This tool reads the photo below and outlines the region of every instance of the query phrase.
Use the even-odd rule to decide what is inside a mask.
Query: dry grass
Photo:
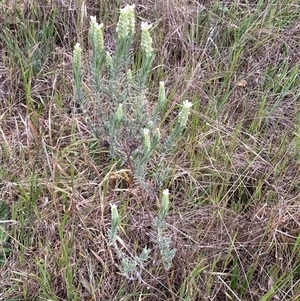
[[[0,300],[262,300],[299,300],[300,293],[299,244],[300,222],[299,199],[300,170],[299,157],[299,106],[300,8],[298,1],[255,1],[245,4],[229,1],[223,3],[190,1],[136,1],[137,18],[156,24],[153,30],[157,67],[153,72],[151,85],[155,99],[159,81],[164,79],[169,96],[169,121],[176,104],[187,98],[194,103],[192,116],[187,130],[172,161],[172,174],[168,182],[172,206],[167,218],[168,234],[177,250],[171,270],[167,272],[163,270],[151,225],[157,213],[157,202],[142,200],[127,167],[112,163],[105,148],[100,147],[82,117],[73,113],[72,66],[72,49],[77,40],[86,46],[89,15],[96,15],[105,23],[106,45],[113,50],[115,25],[118,18],[118,9],[129,1],[101,1],[96,5],[90,1],[38,1],[41,5],[26,0],[17,2],[3,1],[0,5],[1,32],[0,37],[0,197],[10,208],[10,219],[1,224],[9,235],[10,253],[0,271]],[[124,250],[133,256],[147,246],[152,249],[151,260],[142,274],[142,281],[130,281],[120,274],[120,263],[107,239],[107,231],[110,226],[110,205],[117,204],[123,218],[120,236],[124,242]]]

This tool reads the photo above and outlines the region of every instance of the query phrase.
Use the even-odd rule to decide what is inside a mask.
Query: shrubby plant
[[[176,249],[172,249],[170,248],[171,240],[170,238],[165,236],[164,232],[166,228],[165,223],[165,218],[168,212],[169,208],[169,189],[164,189],[161,201],[161,206],[159,211],[158,216],[154,221],[153,225],[157,232],[157,237],[156,242],[160,250],[160,253],[163,264],[166,270],[168,270],[171,268],[171,264],[176,252]]]
[[[147,167],[151,165],[151,177],[155,181],[157,188],[162,188],[169,172],[167,160],[167,155],[174,151],[177,142],[186,126],[192,105],[188,100],[184,101],[173,127],[168,136],[162,140],[160,126],[165,113],[167,101],[164,82],[159,83],[158,99],[153,106],[148,100],[148,82],[153,66],[153,62],[155,57],[150,34],[151,25],[145,22],[141,22],[141,63],[134,62],[131,46],[135,35],[135,26],[134,5],[127,5],[121,11],[116,30],[117,35],[115,51],[111,54],[105,50],[103,32],[103,24],[98,24],[95,17],[91,17],[90,29],[89,33],[92,50],[90,61],[90,75],[92,83],[87,93],[83,88],[83,75],[82,50],[79,44],[75,46],[73,56],[74,95],[76,104],[80,107],[87,124],[91,125],[94,133],[100,141],[108,143],[111,157],[127,163],[134,177],[140,185],[142,195],[147,198],[147,188],[146,183],[150,173]],[[120,219],[116,206],[112,205],[111,227],[108,232],[108,237],[121,261],[121,270],[128,279],[139,278],[141,269],[146,264],[150,251],[145,247],[139,256],[128,256],[118,246],[118,230]],[[165,226],[165,218],[169,208],[169,190],[164,190],[162,198],[162,206],[153,224],[157,234],[157,242],[165,269],[169,269],[176,250],[170,248],[171,240],[164,236]]]
[[[117,209],[117,206],[113,204],[111,207],[111,227],[108,231],[108,236],[110,243],[116,251],[117,255],[121,261],[121,270],[123,274],[126,278],[130,280],[134,280],[141,279],[141,274],[142,270],[148,262],[149,256],[151,250],[146,247],[144,248],[139,256],[130,257],[123,252],[119,247],[117,240],[121,241],[122,246],[123,242],[118,235],[118,231],[121,219]],[[171,264],[176,252],[176,249],[171,249],[171,239],[165,236],[164,233],[166,228],[165,219],[169,209],[169,190],[165,189],[162,195],[161,204],[159,212],[153,223],[153,227],[157,233],[157,237],[156,242],[158,247],[160,251],[161,259],[165,269],[168,270],[171,268]]]
[[[135,26],[134,5],[127,5],[121,11],[116,31],[117,33],[116,48],[113,54],[108,53],[104,48],[103,24],[98,24],[95,17],[91,17],[90,32],[90,40],[92,48],[90,63],[90,73],[92,80],[92,84],[87,94],[83,88],[83,79],[82,50],[79,44],[75,45],[73,63],[74,91],[75,101],[80,107],[88,124],[92,126],[93,131],[100,141],[108,143],[110,154],[114,159],[120,159],[128,164],[136,180],[143,185],[147,176],[147,166],[151,158],[159,151],[160,159],[153,162],[151,166],[156,168],[153,177],[160,188],[168,175],[166,160],[167,155],[172,151],[186,125],[191,105],[189,101],[185,100],[174,126],[167,139],[161,140],[160,126],[165,109],[167,100],[165,92],[164,82],[160,82],[158,99],[154,106],[148,102],[147,96],[149,76],[153,67],[153,63],[155,56],[152,46],[152,39],[149,31],[152,26],[145,22],[141,22],[141,62],[138,66],[134,62],[131,46],[135,33]],[[167,171],[162,174],[161,170]]]
[[[118,230],[120,223],[121,218],[118,212],[116,205],[111,205],[111,227],[108,231],[108,236],[110,243],[114,248],[118,257],[121,261],[121,265],[120,269],[123,275],[129,280],[141,280],[141,274],[142,270],[146,265],[149,258],[149,254],[151,250],[146,247],[144,248],[139,256],[132,256],[134,255],[129,256],[125,253],[119,247],[117,241],[121,242],[121,245],[125,245],[121,239],[118,235]]]

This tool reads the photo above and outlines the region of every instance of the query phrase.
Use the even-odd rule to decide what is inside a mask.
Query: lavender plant
[[[110,243],[114,248],[118,257],[121,261],[121,267],[120,269],[123,275],[129,280],[140,280],[142,271],[147,263],[148,261],[151,250],[144,246],[144,248],[139,256],[128,255],[119,247],[118,242],[121,243],[121,246],[125,247],[124,243],[118,235],[121,218],[117,209],[117,206],[113,204],[111,207],[111,227],[108,231],[108,236]],[[157,235],[156,242],[158,247],[160,251],[161,259],[165,269],[168,270],[171,268],[172,261],[176,253],[176,249],[171,249],[171,239],[165,235],[166,226],[165,221],[166,216],[169,210],[169,190],[165,189],[162,194],[161,205],[158,215],[155,219],[153,223],[153,227],[156,231]]]
[[[168,212],[169,208],[169,189],[164,189],[161,201],[161,206],[159,211],[158,216],[153,222],[153,226],[157,233],[157,237],[156,242],[160,251],[162,262],[166,270],[168,270],[171,268],[171,264],[176,252],[176,249],[171,249],[170,244],[171,246],[171,239],[164,234],[164,233],[166,229],[165,218]]]
[[[121,265],[120,269],[123,275],[129,280],[141,280],[141,274],[149,258],[149,254],[151,250],[144,246],[144,248],[139,256],[135,256],[131,254],[127,250],[127,254],[122,250],[126,246],[118,235],[118,229],[120,224],[121,218],[118,212],[116,205],[111,205],[111,227],[108,231],[108,236],[110,243],[114,248],[118,257],[121,261]],[[120,243],[123,248],[119,247]]]
[[[167,100],[164,83],[160,81],[158,100],[153,107],[147,100],[149,76],[153,67],[153,62],[155,57],[150,34],[151,25],[145,22],[141,22],[141,42],[140,46],[142,55],[140,67],[136,68],[134,62],[131,46],[135,33],[135,24],[134,5],[126,5],[121,11],[116,30],[117,35],[115,52],[109,54],[104,48],[103,24],[98,24],[95,17],[91,17],[89,36],[92,49],[90,64],[90,74],[93,81],[88,93],[83,92],[83,75],[82,50],[79,44],[75,46],[73,56],[74,100],[80,107],[87,123],[92,127],[93,131],[100,141],[109,145],[110,156],[115,159],[119,159],[127,163],[137,181],[143,184],[148,174],[147,166],[152,158],[151,166],[156,166],[157,172],[152,173],[155,181],[161,188],[168,174],[166,158],[180,137],[186,125],[191,105],[189,101],[184,102],[174,126],[165,142],[161,142],[160,126],[166,106]],[[160,160],[155,159],[155,154],[160,151]],[[160,170],[166,171],[162,174]]]
[[[186,99],[183,104],[172,128],[168,136],[162,141],[160,128],[166,109],[167,100],[164,82],[160,82],[157,102],[152,106],[148,101],[148,84],[155,56],[150,35],[151,25],[145,22],[141,22],[141,62],[139,67],[135,67],[131,46],[135,33],[135,26],[134,5],[126,5],[121,11],[116,30],[117,35],[115,52],[110,53],[105,50],[103,32],[103,24],[98,24],[95,17],[91,17],[91,21],[89,34],[92,51],[90,61],[90,76],[92,80],[92,84],[87,93],[83,89],[83,76],[82,50],[79,44],[75,45],[73,57],[74,98],[76,104],[80,107],[87,124],[91,125],[94,133],[100,141],[108,143],[111,157],[127,163],[134,177],[140,185],[142,195],[147,189],[146,180],[150,173],[148,167],[152,166],[151,175],[158,189],[162,188],[169,172],[168,165],[168,155],[175,150],[176,144],[186,127],[192,104]],[[141,271],[148,259],[150,250],[145,247],[139,256],[131,255],[118,235],[120,218],[116,205],[111,206],[111,227],[108,232],[108,238],[121,262],[121,271],[129,279],[140,279]],[[169,190],[163,190],[162,203],[158,216],[153,225],[157,232],[157,242],[164,267],[168,270],[175,255],[176,249],[170,249],[171,240],[164,235],[166,228],[164,221],[169,208]]]

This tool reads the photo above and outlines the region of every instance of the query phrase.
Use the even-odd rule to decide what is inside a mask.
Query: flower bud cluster
[[[147,58],[151,57],[153,55],[152,40],[151,35],[150,37],[149,29],[153,26],[146,22],[142,22],[141,25],[142,35],[141,42],[141,46],[142,50],[145,54]]]
[[[116,31],[118,35],[118,38],[124,38],[133,36],[133,35],[135,31],[135,24],[134,9],[135,5],[127,5],[122,9],[121,10],[119,20],[117,26]]]

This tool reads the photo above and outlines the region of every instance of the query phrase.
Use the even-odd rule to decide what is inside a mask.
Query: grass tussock
[[[300,139],[299,106],[300,8],[297,0],[237,2],[207,1],[202,5],[196,1],[139,1],[135,5],[137,28],[143,20],[153,24],[151,31],[155,58],[149,81],[148,102],[154,106],[157,99],[160,81],[164,81],[168,103],[164,117],[162,139],[166,138],[182,101],[187,99],[193,103],[187,127],[182,134],[175,151],[168,156],[170,172],[160,190],[149,180],[147,198],[140,188],[129,166],[110,156],[108,146],[96,137],[83,115],[76,109],[73,93],[72,60],[74,46],[78,41],[83,48],[82,59],[85,64],[89,63],[89,21],[91,15],[104,24],[105,49],[112,54],[116,47],[116,27],[120,11],[129,1],[42,1],[3,1],[0,6],[0,184],[0,300],[144,300],[300,300],[300,219],[299,204],[300,170],[299,157]],[[168,214],[164,216],[164,233],[175,253],[170,270],[164,266],[153,222],[162,210],[162,189],[170,189]],[[124,275],[119,250],[129,260],[136,260],[145,247],[151,250],[147,261],[131,270],[129,278]],[[112,226],[111,205],[117,205],[119,216],[117,250],[109,240],[108,233]],[[141,36],[136,35],[132,45],[132,53],[136,67],[141,64],[141,54],[138,47]],[[88,92],[92,80],[87,73],[83,89]],[[148,162],[150,173],[154,172],[153,160]]]

